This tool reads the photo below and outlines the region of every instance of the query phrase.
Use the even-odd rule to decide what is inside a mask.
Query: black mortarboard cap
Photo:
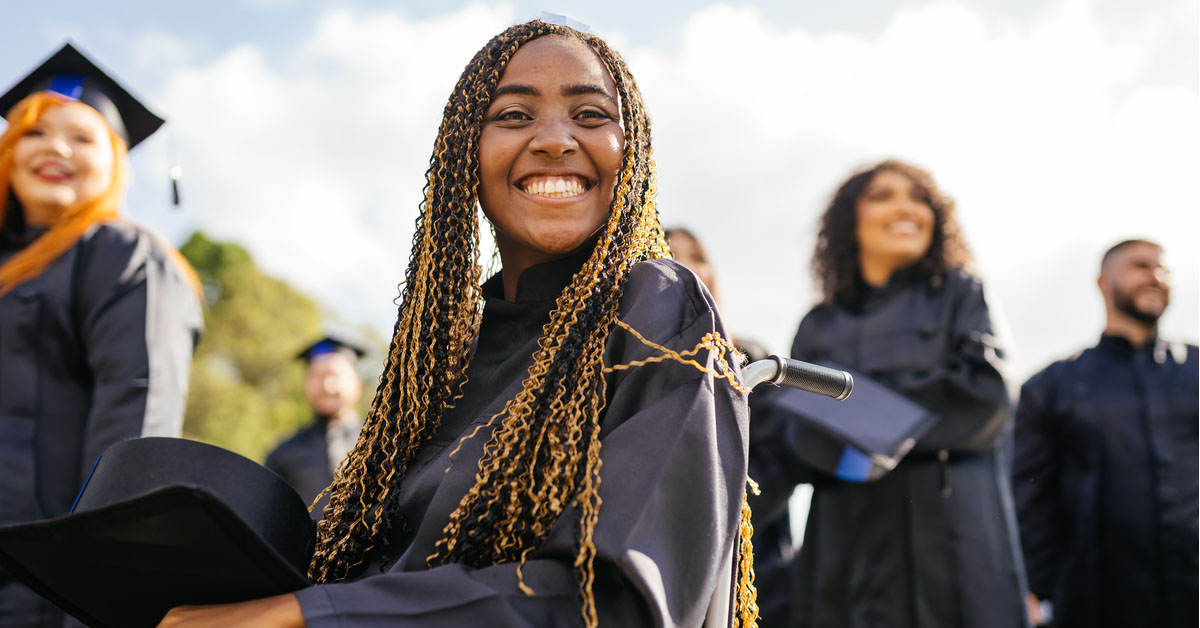
[[[308,362],[319,356],[331,353],[346,352],[352,352],[356,357],[361,358],[367,354],[365,350],[347,341],[331,336],[325,336],[305,348],[297,354],[297,358]]]
[[[853,394],[841,401],[788,388],[773,390],[768,404],[770,412],[781,411],[792,416],[785,429],[788,446],[807,464],[845,481],[862,482],[877,480],[894,468],[920,438],[931,428],[936,417],[933,413],[861,373],[832,364],[826,365],[850,372],[854,383]]]
[[[109,447],[97,461],[70,514],[47,520],[0,527],[0,568],[92,628],[152,628],[174,606],[238,602],[296,591],[311,584],[305,575],[315,544],[315,526],[303,501],[284,480],[266,468],[235,453],[211,445],[183,439],[154,437],[123,441]]]
[[[0,114],[6,116],[16,104],[26,97],[38,91],[52,91],[87,104],[97,110],[126,141],[127,147],[131,149],[152,134],[164,123],[163,119],[153,113],[127,90],[69,42],[18,82],[0,97]]]

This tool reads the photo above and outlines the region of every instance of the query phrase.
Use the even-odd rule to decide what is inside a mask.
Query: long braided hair
[[[488,42],[466,66],[446,106],[433,153],[388,358],[361,437],[334,479],[309,574],[316,583],[343,580],[365,563],[381,532],[391,527],[405,471],[419,448],[437,429],[444,412],[461,395],[472,344],[478,332],[482,308],[478,213],[478,142],[484,116],[504,69],[520,46],[547,34],[580,40],[593,49],[612,75],[618,93],[625,140],[623,160],[608,218],[587,261],[558,298],[522,389],[492,421],[498,424],[484,448],[475,483],[452,514],[430,564],[459,563],[476,566],[523,561],[545,539],[556,520],[571,505],[578,507],[576,571],[580,586],[583,622],[593,627],[597,622],[593,590],[595,548],[592,541],[600,506],[599,417],[605,402],[603,353],[629,271],[638,261],[669,256],[657,214],[649,122],[639,91],[623,60],[599,38],[537,20],[508,28]]]

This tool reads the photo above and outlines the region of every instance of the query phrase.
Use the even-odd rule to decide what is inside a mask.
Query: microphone
[[[777,355],[772,355],[765,359],[756,361],[743,368],[743,381],[745,386],[751,389],[764,382],[786,386],[830,397],[836,400],[844,400],[851,394],[853,387],[853,376],[848,372],[788,358]]]

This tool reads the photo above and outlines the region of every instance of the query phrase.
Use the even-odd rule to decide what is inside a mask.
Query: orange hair
[[[0,266],[0,297],[18,285],[39,276],[52,263],[72,247],[93,224],[119,218],[118,206],[128,172],[126,142],[106,123],[113,150],[114,163],[112,180],[106,190],[95,198],[84,200],[66,209],[48,231]],[[76,102],[51,92],[43,91],[30,95],[15,105],[8,117],[8,126],[0,138],[0,225],[9,207],[14,148],[18,140],[51,108]],[[197,293],[201,295],[199,279],[192,268],[174,247],[162,245]]]

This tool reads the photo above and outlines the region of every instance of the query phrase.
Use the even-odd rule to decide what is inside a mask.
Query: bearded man
[[[1016,414],[1012,482],[1029,582],[1029,601],[1035,625],[1049,620],[1042,611],[1052,608],[1054,627],[1194,627],[1198,625],[1197,499],[1198,475],[1198,347],[1165,341],[1157,336],[1157,321],[1169,304],[1170,284],[1159,244],[1142,239],[1121,241],[1104,254],[1098,284],[1106,305],[1107,324],[1097,346],[1051,365],[1024,384]]]

